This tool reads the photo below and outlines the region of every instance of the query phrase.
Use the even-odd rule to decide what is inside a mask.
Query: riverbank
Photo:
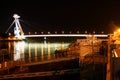
[[[0,41],[22,41],[23,39],[12,38],[8,38],[2,39],[1,37]]]
[[[67,79],[72,80],[76,79],[74,80],[79,80],[80,78],[80,73],[79,68],[80,70],[79,65],[79,58],[75,58],[77,59],[66,60],[57,62],[53,62],[41,64],[34,65],[24,66],[21,68],[25,70],[21,71],[20,72],[20,67],[17,67],[13,72],[13,69],[9,70],[9,72],[8,76],[11,75],[13,75],[9,77],[11,77],[16,75],[20,75],[18,74],[22,75],[21,78],[7,79],[10,80],[14,80],[18,79],[22,80],[20,79],[25,80],[30,80],[34,79],[39,80],[47,80],[45,79],[50,80],[69,80]],[[30,77],[23,78],[23,76],[27,75],[25,74],[30,74],[28,73],[32,73],[30,76]],[[35,76],[36,73],[38,75],[39,72],[39,76]],[[51,75],[46,75],[49,73]],[[40,74],[43,73],[45,74]]]

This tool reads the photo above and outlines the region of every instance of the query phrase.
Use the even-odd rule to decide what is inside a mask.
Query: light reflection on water
[[[1,41],[0,43],[0,47],[2,47],[3,45],[3,48],[0,49],[0,53],[3,49],[7,49],[6,50],[8,54],[13,54],[12,56],[12,60],[16,61],[17,60],[24,60],[22,61],[27,60],[30,62],[33,61],[37,61],[39,59],[43,60],[48,59],[54,58],[54,51],[57,49],[63,49],[68,47],[69,43],[60,42],[56,43],[52,43],[48,42],[45,40],[42,42],[30,42],[20,41],[16,42],[18,41],[12,42],[6,42],[2,43]],[[4,48],[4,44],[7,46],[5,47]]]

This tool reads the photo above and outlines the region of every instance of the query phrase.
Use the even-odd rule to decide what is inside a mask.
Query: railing
[[[41,35],[37,34],[38,35],[35,34],[33,35],[24,35],[24,37],[88,37],[90,35],[88,34],[39,34]],[[108,35],[104,34],[96,34],[93,36],[98,37],[108,37]]]
[[[1,63],[0,66],[1,64],[0,71],[2,71],[7,70],[14,67],[18,64],[18,61],[14,61],[13,60],[9,61],[6,61]]]
[[[32,61],[33,58],[30,58],[22,60],[22,59],[18,61],[17,66],[22,66],[20,65],[25,66],[34,65],[39,64],[43,64],[47,63],[56,62],[68,60],[70,60],[74,59],[79,58],[79,56],[70,55],[66,56],[55,57],[48,59],[42,59],[37,57],[36,56],[37,60],[34,60]]]
[[[93,55],[86,57],[83,59],[81,61],[82,64],[86,64],[95,63],[93,64],[100,63],[107,63],[107,56],[97,55]]]

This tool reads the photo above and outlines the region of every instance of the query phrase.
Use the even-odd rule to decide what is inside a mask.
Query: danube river
[[[36,40],[38,41],[34,40],[28,40],[26,41],[1,41],[0,44],[0,53],[2,53],[1,56],[2,58],[0,62],[3,62],[8,59],[11,59],[15,61],[22,60],[31,62],[32,61],[38,61],[42,60],[51,59],[55,57],[54,54],[55,50],[58,50],[67,48],[69,46],[70,42],[61,41],[57,42],[59,41],[55,42],[46,40],[38,40],[40,41]],[[7,56],[8,55],[10,56]]]
[[[18,74],[20,70],[21,71],[21,67],[20,69],[16,67],[11,69],[8,68],[10,67],[14,67],[14,65],[17,65],[16,62],[18,63],[21,62],[27,63],[45,61],[47,60],[48,61],[52,59],[57,59],[55,54],[55,50],[62,50],[69,47],[69,45],[73,40],[77,40],[73,38],[74,39],[69,38],[65,37],[67,38],[56,38],[58,39],[50,38],[49,39],[33,38],[27,39],[23,41],[0,41],[0,71],[1,69],[0,75],[4,75],[13,74],[17,72]],[[32,66],[25,67],[26,70],[30,72],[39,72],[39,70],[45,71],[48,70],[48,71],[51,70],[55,71],[60,69],[61,70],[67,69],[67,70],[75,68],[75,69],[79,67],[79,63],[78,59],[76,59],[74,60],[66,61],[61,61],[60,64],[55,62],[48,64],[50,63],[45,64],[38,66],[40,65],[34,66],[36,67]],[[42,79],[40,80],[50,80],[45,78],[49,78],[53,80],[60,80],[66,78],[64,79],[74,80],[73,78],[77,79],[79,80],[80,76],[79,78],[80,72],[73,74],[68,74],[66,73],[65,75],[55,76],[56,75],[45,77],[40,77],[36,80]],[[2,70],[6,71],[3,74]],[[34,77],[29,80],[36,78],[38,77]],[[13,69],[17,69],[18,70],[13,70]],[[77,64],[76,61],[76,60],[77,60]],[[59,57],[61,57],[60,55]],[[19,79],[21,79],[20,77]],[[19,64],[18,65],[19,67]],[[24,70],[24,67],[23,68]],[[31,71],[32,70],[34,71]]]

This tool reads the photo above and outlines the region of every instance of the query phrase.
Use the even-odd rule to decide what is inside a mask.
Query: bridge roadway
[[[24,37],[87,37],[91,36],[92,37],[91,33],[90,35],[88,34],[43,34],[39,35],[35,34],[36,35],[24,35]],[[108,37],[108,35],[104,34],[96,34],[92,36],[96,37]]]

